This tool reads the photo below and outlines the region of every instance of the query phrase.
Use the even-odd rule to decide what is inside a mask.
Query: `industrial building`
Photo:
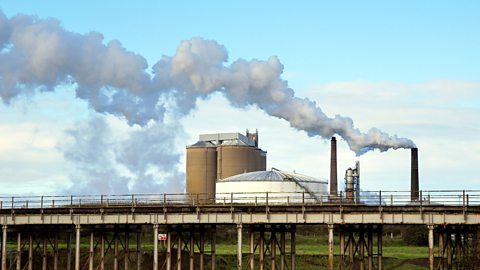
[[[200,134],[198,142],[187,147],[187,173],[186,190],[188,194],[195,194],[201,201],[224,202],[250,203],[257,201],[260,196],[264,202],[266,198],[266,193],[272,193],[269,199],[270,203],[290,201],[295,202],[302,200],[317,202],[328,195],[328,181],[319,179],[294,172],[287,172],[276,169],[266,170],[266,156],[267,152],[259,148],[258,144],[259,140],[258,131],[251,133],[247,130],[246,135],[236,133]],[[236,197],[231,197],[234,192]]]

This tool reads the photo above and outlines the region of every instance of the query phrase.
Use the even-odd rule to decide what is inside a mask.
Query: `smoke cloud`
[[[187,115],[195,106],[197,99],[206,97],[215,92],[221,92],[235,107],[256,106],[270,115],[288,121],[293,128],[306,131],[309,136],[320,136],[327,139],[336,134],[343,138],[357,155],[376,149],[383,151],[390,149],[409,148],[416,146],[410,139],[390,135],[375,128],[363,132],[356,128],[351,118],[338,115],[329,118],[315,102],[307,98],[296,97],[294,92],[282,78],[283,67],[278,58],[273,56],[266,60],[250,60],[238,59],[227,65],[228,55],[226,48],[215,41],[198,38],[182,41],[173,56],[163,56],[152,68],[152,76],[147,72],[148,64],[142,56],[128,51],[116,40],[104,43],[102,34],[93,32],[83,35],[64,30],[56,19],[40,19],[34,16],[19,15],[9,19],[0,11],[0,96],[4,103],[8,103],[17,96],[45,91],[53,91],[57,85],[70,84],[76,89],[77,97],[88,102],[89,106],[97,112],[122,117],[131,125],[137,124],[147,128],[150,122],[163,123],[165,112],[180,116]],[[143,143],[153,143],[154,140],[148,140]],[[124,153],[124,159],[129,155],[128,151]]]

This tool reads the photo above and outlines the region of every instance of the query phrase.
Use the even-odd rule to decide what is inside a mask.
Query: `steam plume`
[[[336,133],[348,142],[350,149],[359,155],[374,149],[385,151],[391,148],[410,148],[416,146],[410,139],[391,136],[375,128],[363,133],[355,127],[351,118],[338,115],[330,118],[310,99],[296,97],[294,92],[281,77],[283,66],[277,57],[271,57],[265,61],[239,59],[226,66],[228,55],[226,49],[215,41],[195,38],[181,42],[174,56],[165,56],[153,66],[153,78],[146,71],[148,62],[141,56],[125,50],[118,41],[111,41],[104,45],[102,35],[97,33],[77,34],[64,30],[55,19],[43,20],[33,16],[18,15],[8,20],[0,11],[0,96],[5,103],[19,95],[39,91],[53,91],[56,85],[68,83],[76,83],[76,96],[87,101],[96,112],[124,117],[130,125],[137,124],[145,127],[151,120],[162,122],[168,101],[173,102],[172,113],[182,116],[188,114],[195,106],[197,99],[205,97],[215,92],[222,92],[232,105],[239,107],[255,105],[270,115],[287,120],[292,127],[306,131],[309,136],[320,136],[329,139]]]

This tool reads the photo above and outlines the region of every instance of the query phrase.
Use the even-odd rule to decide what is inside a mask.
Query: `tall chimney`
[[[331,143],[331,153],[330,174],[330,195],[334,197],[337,196],[337,153],[336,138],[332,136]]]
[[[419,199],[419,185],[418,164],[418,149],[416,148],[412,148],[411,151],[411,201],[418,201]]]

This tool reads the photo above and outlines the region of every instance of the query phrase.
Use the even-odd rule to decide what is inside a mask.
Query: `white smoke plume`
[[[222,92],[234,106],[241,107],[252,105],[257,106],[268,114],[288,121],[292,127],[306,131],[309,136],[321,136],[327,139],[336,134],[346,140],[352,150],[358,155],[374,149],[385,151],[391,148],[410,148],[416,146],[410,139],[391,136],[375,128],[363,133],[355,127],[351,118],[342,116],[328,117],[313,100],[296,97],[294,92],[282,78],[283,66],[277,57],[270,57],[267,61],[238,59],[227,66],[228,55],[227,50],[215,41],[195,38],[181,42],[174,56],[165,56],[153,66],[153,78],[147,73],[148,63],[142,56],[128,51],[117,41],[111,41],[104,45],[102,35],[94,32],[83,35],[70,32],[62,28],[59,22],[53,19],[42,19],[32,16],[19,15],[8,19],[0,11],[0,96],[6,104],[16,96],[41,91],[53,91],[55,86],[70,83],[75,84],[77,97],[85,100],[97,112],[124,117],[130,125],[137,124],[146,127],[150,121],[162,122],[166,108],[165,101],[173,102],[177,106],[169,106],[171,113],[180,116],[188,114],[194,107],[198,98],[203,98],[215,92]]]
[[[124,132],[128,135],[124,138],[115,137],[115,130],[111,128],[107,118],[98,116],[84,123],[80,123],[74,128],[67,130],[67,138],[59,147],[64,153],[65,158],[75,167],[70,176],[72,185],[59,194],[107,194],[154,193],[181,193],[184,189],[183,181],[178,181],[185,178],[184,173],[180,172],[178,166],[181,155],[175,151],[175,137],[183,131],[179,126],[172,124],[164,124],[151,122],[143,128]]]

